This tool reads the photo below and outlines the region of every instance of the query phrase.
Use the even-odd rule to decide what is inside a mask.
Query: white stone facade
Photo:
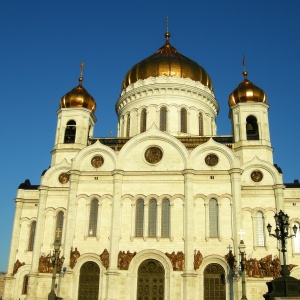
[[[291,224],[300,222],[300,188],[297,184],[286,188],[282,181],[282,175],[274,165],[270,138],[267,105],[260,103],[241,103],[231,108],[233,136],[217,137],[215,118],[219,109],[214,93],[200,83],[188,79],[169,77],[149,78],[130,85],[121,94],[116,106],[119,119],[117,139],[92,139],[95,117],[90,110],[83,108],[64,108],[59,110],[56,136],[51,166],[42,176],[39,186],[21,186],[17,192],[15,219],[4,296],[5,300],[27,299],[34,300],[47,299],[51,286],[51,273],[39,272],[39,258],[52,252],[58,213],[63,212],[61,251],[65,258],[64,265],[67,269],[63,277],[57,277],[56,294],[66,300],[77,300],[81,268],[87,262],[95,262],[100,269],[98,299],[137,300],[139,268],[144,261],[151,259],[160,263],[164,271],[164,299],[204,299],[205,271],[210,264],[218,264],[224,271],[225,279],[229,273],[229,267],[225,258],[230,244],[238,260],[239,231],[243,229],[247,255],[258,260],[269,255],[279,255],[276,240],[269,237],[266,228],[267,223],[274,224],[274,213],[281,209],[290,215]],[[258,278],[247,276],[247,296],[249,300],[260,299],[267,290],[266,283],[272,277]],[[300,279],[300,253],[295,250],[293,238],[288,243],[288,264],[299,265],[292,270],[291,275]],[[246,118],[253,114],[258,121],[259,140],[246,140]],[[71,119],[76,121],[76,137],[74,143],[64,143],[66,124]],[[136,253],[126,270],[118,266],[119,251]],[[163,156],[159,162],[148,162],[144,153],[151,147],[159,148]],[[166,254],[184,252],[184,265],[182,269],[174,267]],[[141,235],[137,233],[138,199],[144,200]],[[94,233],[90,235],[91,209],[93,199],[98,202]],[[163,105],[167,108],[167,128],[164,132],[160,130],[160,109]],[[181,132],[181,107],[187,110],[187,132]],[[34,248],[28,251],[32,221],[36,221]],[[140,133],[142,108],[147,110],[147,123],[145,132]],[[80,254],[74,267],[70,267],[70,251],[77,248]],[[201,251],[203,261],[197,269],[194,264],[194,251]],[[163,218],[163,199],[169,200],[169,221]],[[241,282],[234,282],[234,299],[241,298]],[[218,157],[217,164],[208,165],[205,161],[210,153]],[[103,165],[95,168],[91,162],[96,155],[103,158]],[[109,254],[109,265],[105,266],[100,256],[106,248]],[[259,182],[250,178],[253,171],[260,171],[263,176]],[[156,201],[155,216],[151,224],[151,199]],[[203,117],[203,135],[199,137],[199,112]],[[60,183],[59,178],[64,172],[70,176],[68,181]],[[230,286],[224,282],[226,300],[230,298]],[[217,204],[216,216],[209,204],[212,198]],[[127,119],[130,115],[130,131],[126,140]],[[24,294],[24,277],[29,276],[27,290]],[[262,227],[257,223],[258,213],[262,216]],[[17,260],[23,264],[13,272]],[[166,236],[162,235],[164,225],[168,227]],[[212,217],[216,221],[214,226],[211,222]]]

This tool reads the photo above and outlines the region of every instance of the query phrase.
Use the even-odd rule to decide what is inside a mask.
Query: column
[[[273,188],[275,196],[275,203],[277,212],[281,211],[279,210],[284,210],[284,185],[282,184],[277,184],[273,186]]]
[[[39,273],[38,271],[40,254],[44,233],[45,216],[46,202],[47,197],[48,193],[48,187],[40,186],[38,211],[36,228],[34,244],[31,269],[29,276],[30,276],[29,281],[28,291],[26,299],[35,299],[37,292],[36,285],[37,287],[37,278]]]
[[[70,261],[70,251],[72,246],[73,248],[73,242],[75,235],[76,221],[77,199],[77,193],[79,177],[79,171],[75,170],[71,170],[70,178],[70,182],[68,202],[67,211],[65,216],[63,216],[67,219],[65,220],[64,225],[66,224],[65,229],[65,231],[63,227],[64,239],[64,245],[63,249],[62,254],[65,258],[65,265],[67,265],[70,269],[69,265]]]
[[[20,230],[21,226],[20,222],[23,204],[24,203],[20,200],[16,199],[16,206],[14,218],[14,223],[13,227],[11,244],[9,257],[9,261],[8,266],[7,275],[12,275],[15,261],[16,261],[16,256],[18,248],[20,235]]]
[[[194,270],[194,241],[195,237],[194,228],[194,200],[193,196],[194,178],[194,170],[184,170],[184,180],[185,184],[184,189],[185,200],[184,211],[184,238],[185,268],[183,274],[183,299],[187,300],[191,300],[195,299],[195,295],[193,287],[195,287],[195,278],[196,274]]]
[[[242,170],[237,168],[234,168],[229,171],[230,176],[231,180],[232,205],[233,213],[232,211],[233,221],[233,238],[234,250],[234,254],[238,254],[238,250],[239,238],[238,233],[240,229],[243,229],[242,219],[241,198],[241,176]]]
[[[122,170],[114,170],[113,173],[113,189],[112,212],[111,224],[110,245],[110,264],[108,269],[106,273],[107,279],[106,300],[119,300],[119,288],[118,290],[119,272],[117,267],[118,261],[119,245],[121,222],[121,207],[122,185],[122,181],[124,173]]]

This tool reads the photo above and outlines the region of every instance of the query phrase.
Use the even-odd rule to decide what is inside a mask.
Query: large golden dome
[[[79,85],[74,88],[63,96],[60,101],[60,108],[82,108],[80,107],[86,108],[94,112],[95,112],[96,108],[96,103],[94,99],[82,85],[83,78],[80,75],[79,81]]]
[[[248,72],[245,69],[243,73],[244,79],[238,86],[230,95],[228,100],[229,106],[233,106],[239,103],[245,103],[258,102],[267,103],[267,97],[264,91],[255,85],[247,79]]]
[[[131,84],[136,82],[141,79],[145,79],[149,77],[170,76],[175,76],[183,78],[189,78],[195,81],[199,81],[206,86],[211,90],[213,89],[211,80],[205,69],[195,62],[181,54],[169,43],[170,34],[168,31],[165,35],[166,40],[165,44],[152,55],[133,66],[128,72],[125,77],[122,84],[122,89],[124,89]]]

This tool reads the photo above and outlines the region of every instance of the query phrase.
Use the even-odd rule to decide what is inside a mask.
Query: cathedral
[[[300,182],[284,183],[281,169],[274,163],[268,116],[269,102],[266,93],[250,81],[245,65],[240,82],[228,97],[229,116],[232,132],[227,135],[217,135],[216,117],[219,111],[219,104],[215,97],[212,80],[206,70],[196,62],[180,53],[170,42],[170,34],[167,30],[163,46],[150,56],[134,65],[125,75],[115,107],[118,118],[117,137],[94,137],[96,101],[83,86],[83,63],[78,85],[60,99],[54,145],[51,154],[51,166],[43,172],[39,184],[34,185],[27,179],[18,187],[10,252],[3,299],[8,300],[24,299],[35,300],[47,299],[50,292],[63,300],[135,300],[151,299],[162,300],[210,300],[241,299],[245,293],[248,300],[262,299],[267,290],[266,283],[279,276],[282,257],[277,240],[269,236],[267,224],[275,225],[274,215],[281,210],[289,215],[289,230],[300,225]],[[300,234],[287,240],[287,262],[293,277],[300,279]]]

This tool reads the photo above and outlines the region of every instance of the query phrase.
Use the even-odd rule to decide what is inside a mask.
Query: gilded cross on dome
[[[84,62],[81,62],[80,64],[81,68],[80,77],[83,77],[84,67]]]
[[[246,58],[244,54],[243,57],[243,67],[244,71],[243,69],[243,75],[246,80],[248,73],[246,69]]]
[[[81,68],[79,80],[79,84],[81,85],[83,81],[83,77],[84,67],[84,62],[81,62],[80,64]]]
[[[170,34],[168,30],[168,16],[166,16],[166,31],[165,36],[167,43],[169,39],[170,38]]]

